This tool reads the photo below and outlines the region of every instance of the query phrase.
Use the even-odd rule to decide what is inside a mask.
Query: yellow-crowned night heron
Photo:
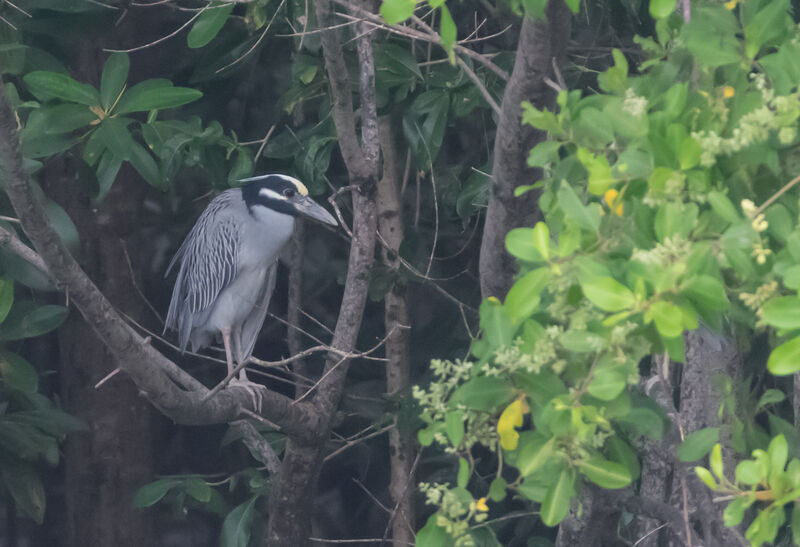
[[[330,225],[337,225],[335,218],[309,197],[306,187],[299,181],[291,177],[273,174],[242,179],[243,187],[226,190],[212,200],[200,217],[170,263],[167,274],[176,264],[180,263],[165,326],[177,330],[181,352],[190,343],[193,352],[205,347],[221,337],[225,349],[229,375],[234,369],[234,362],[240,364],[249,360],[266,315],[271,295],[274,289],[279,254],[294,230],[296,216],[303,215]],[[238,381],[248,383],[243,367]]]

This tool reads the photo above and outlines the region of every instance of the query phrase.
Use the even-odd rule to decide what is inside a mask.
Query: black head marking
[[[308,194],[306,187],[299,181],[290,177],[281,175],[266,175],[244,180],[245,184],[241,188],[243,198],[251,214],[254,206],[261,205],[278,212],[295,216],[299,213],[292,203],[296,198],[300,198]]]

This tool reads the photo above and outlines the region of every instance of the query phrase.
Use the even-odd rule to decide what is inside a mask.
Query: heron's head
[[[307,189],[303,183],[293,177],[277,174],[269,174],[249,178],[238,181],[244,183],[242,187],[242,194],[248,209],[252,212],[257,207],[263,207],[284,214],[294,216],[304,216],[331,225],[337,225],[336,219],[326,210],[309,197]]]

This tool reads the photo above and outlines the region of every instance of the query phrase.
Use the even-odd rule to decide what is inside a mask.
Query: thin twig
[[[347,441],[346,444],[337,449],[326,456],[323,461],[326,462],[332,459],[341,453],[367,440],[380,435],[390,430],[396,426],[393,423],[376,431],[362,437],[361,437],[354,441]]]
[[[209,4],[200,10],[187,21],[177,29],[171,33],[156,40],[143,45],[128,49],[120,50],[104,48],[102,51],[112,53],[130,53],[151,47],[163,42],[175,36],[185,29],[204,12],[209,9],[215,9],[222,6],[213,7]]]
[[[255,161],[257,161],[264,149],[267,143],[275,129],[277,125],[273,124],[270,128],[267,133],[261,141],[261,143],[255,156]]]
[[[262,42],[278,14],[285,3],[286,0],[281,0],[281,1],[270,20],[257,40],[246,52],[230,63],[216,70],[215,73],[217,74],[237,64],[250,55],[258,46]]]
[[[782,195],[790,189],[800,181],[800,176],[797,176],[784,186],[778,191],[774,194],[756,210],[754,216],[756,216],[761,213],[770,205]]]
[[[460,57],[456,57],[456,60],[459,65],[476,86],[483,97],[498,117],[501,115],[501,111],[500,107],[478,77]]]

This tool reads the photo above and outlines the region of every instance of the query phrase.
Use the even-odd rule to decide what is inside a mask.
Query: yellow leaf
[[[500,443],[502,448],[506,450],[512,450],[516,449],[518,443],[519,435],[514,428],[522,426],[524,414],[531,411],[523,396],[514,401],[503,411],[498,420],[497,427],[497,431],[500,436]]]
[[[483,512],[487,512],[490,510],[489,509],[486,503],[486,497],[481,497],[483,498],[478,499],[476,503],[476,509],[479,511]]]
[[[735,88],[731,86],[727,85],[723,87],[723,97],[726,99],[732,98],[735,94]]]
[[[736,6],[738,2],[738,0],[733,0],[726,2],[724,5],[726,9],[731,10],[735,9]]]
[[[604,197],[605,202],[607,203],[612,212],[621,217],[623,213],[623,205],[620,199],[616,199],[619,197],[619,192],[614,189],[610,189],[605,192]]]
[[[519,434],[513,429],[499,432],[500,436],[500,441],[501,447],[505,450],[511,451],[516,449],[518,444],[519,438]]]

